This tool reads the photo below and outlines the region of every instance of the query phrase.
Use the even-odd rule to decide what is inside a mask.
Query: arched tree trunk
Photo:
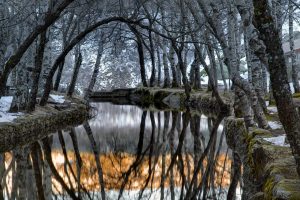
[[[64,0],[55,9],[48,11],[44,19],[44,21],[42,25],[37,25],[31,32],[24,41],[19,47],[16,51],[9,59],[6,63],[3,68],[2,74],[0,76],[0,95],[2,95],[5,93],[5,89],[7,80],[10,73],[16,66],[20,61],[24,54],[38,36],[38,35],[44,31],[50,26],[59,18],[62,11],[70,4],[75,0]]]
[[[66,46],[62,53],[58,56],[50,70],[46,79],[46,82],[44,86],[44,92],[40,102],[41,107],[42,106],[46,105],[47,101],[49,97],[52,86],[53,77],[58,68],[60,64],[65,58],[67,55],[85,36],[93,31],[102,25],[107,24],[114,21],[117,21],[129,24],[134,22],[129,20],[122,17],[110,17],[99,21],[88,27],[74,38],[71,41],[68,46]],[[146,80],[147,79],[143,80],[146,81]]]

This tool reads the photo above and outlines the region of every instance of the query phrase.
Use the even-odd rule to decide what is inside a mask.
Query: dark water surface
[[[143,110],[135,106],[129,106],[113,105],[109,103],[94,103],[94,118],[79,127],[75,127],[70,130],[62,130],[42,140],[24,147],[17,148],[12,151],[2,154],[0,174],[2,178],[2,186],[3,194],[6,199],[38,199],[42,196],[48,199],[140,199],[226,199],[231,180],[231,173],[232,157],[231,152],[227,147],[222,125],[223,117],[207,117],[203,115],[170,111],[151,111]],[[241,189],[236,189],[238,195]]]

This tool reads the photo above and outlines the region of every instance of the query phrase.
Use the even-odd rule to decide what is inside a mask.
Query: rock
[[[178,95],[174,93],[173,93],[169,95],[162,100],[164,104],[168,105],[171,108],[180,109],[181,105],[181,99],[180,95]]]
[[[300,198],[300,180],[290,179],[284,179],[276,184],[273,189],[272,199],[280,200],[284,199],[295,200],[299,200]]]
[[[265,196],[263,192],[259,192],[257,193],[251,197],[250,198],[249,200],[265,200]]]
[[[53,107],[58,110],[60,110],[58,111],[64,110],[71,107],[71,105],[69,104],[58,104]]]

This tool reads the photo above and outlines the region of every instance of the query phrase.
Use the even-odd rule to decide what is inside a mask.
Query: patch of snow
[[[285,140],[286,136],[284,135],[275,137],[268,138],[264,138],[264,140],[265,140],[272,143],[273,144],[280,146],[282,146],[289,147],[290,145],[285,143]]]
[[[13,102],[13,97],[11,96],[2,96],[0,99],[0,122],[11,122],[19,116],[23,114],[21,113],[10,113],[8,112],[11,106],[12,100]]]
[[[58,95],[50,94],[50,97],[57,103],[64,103],[65,100],[64,96],[60,95]]]
[[[281,129],[282,128],[282,124],[280,122],[274,121],[269,121],[268,123],[271,128],[274,129]]]
[[[0,99],[0,110],[1,112],[5,112],[9,111],[13,98],[12,96],[2,96]]]
[[[278,111],[277,107],[273,106],[270,106],[266,108],[273,113],[277,113]]]
[[[248,72],[247,72],[240,74],[240,76],[244,79],[248,80]]]
[[[201,79],[201,84],[206,85],[208,85],[209,80],[208,76],[202,76]],[[218,80],[218,86],[224,86],[224,84],[223,80]],[[230,80],[229,79],[225,79],[227,86],[229,86]]]
[[[270,102],[268,101],[264,101],[266,102],[266,106],[269,106]]]
[[[201,84],[208,84],[209,79],[208,76],[205,76],[201,77]]]

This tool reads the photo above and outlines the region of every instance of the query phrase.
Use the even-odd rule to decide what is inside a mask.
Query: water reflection
[[[222,117],[208,118],[203,115],[193,115],[189,111],[185,113],[165,111],[144,111],[137,107],[129,106],[112,105],[108,103],[93,104],[97,109],[96,117],[79,127],[61,131],[25,147],[21,147],[1,154],[0,160],[1,192],[0,199],[118,199],[234,199],[240,178],[240,172],[241,166],[237,157],[233,157],[227,147],[223,131]]]

